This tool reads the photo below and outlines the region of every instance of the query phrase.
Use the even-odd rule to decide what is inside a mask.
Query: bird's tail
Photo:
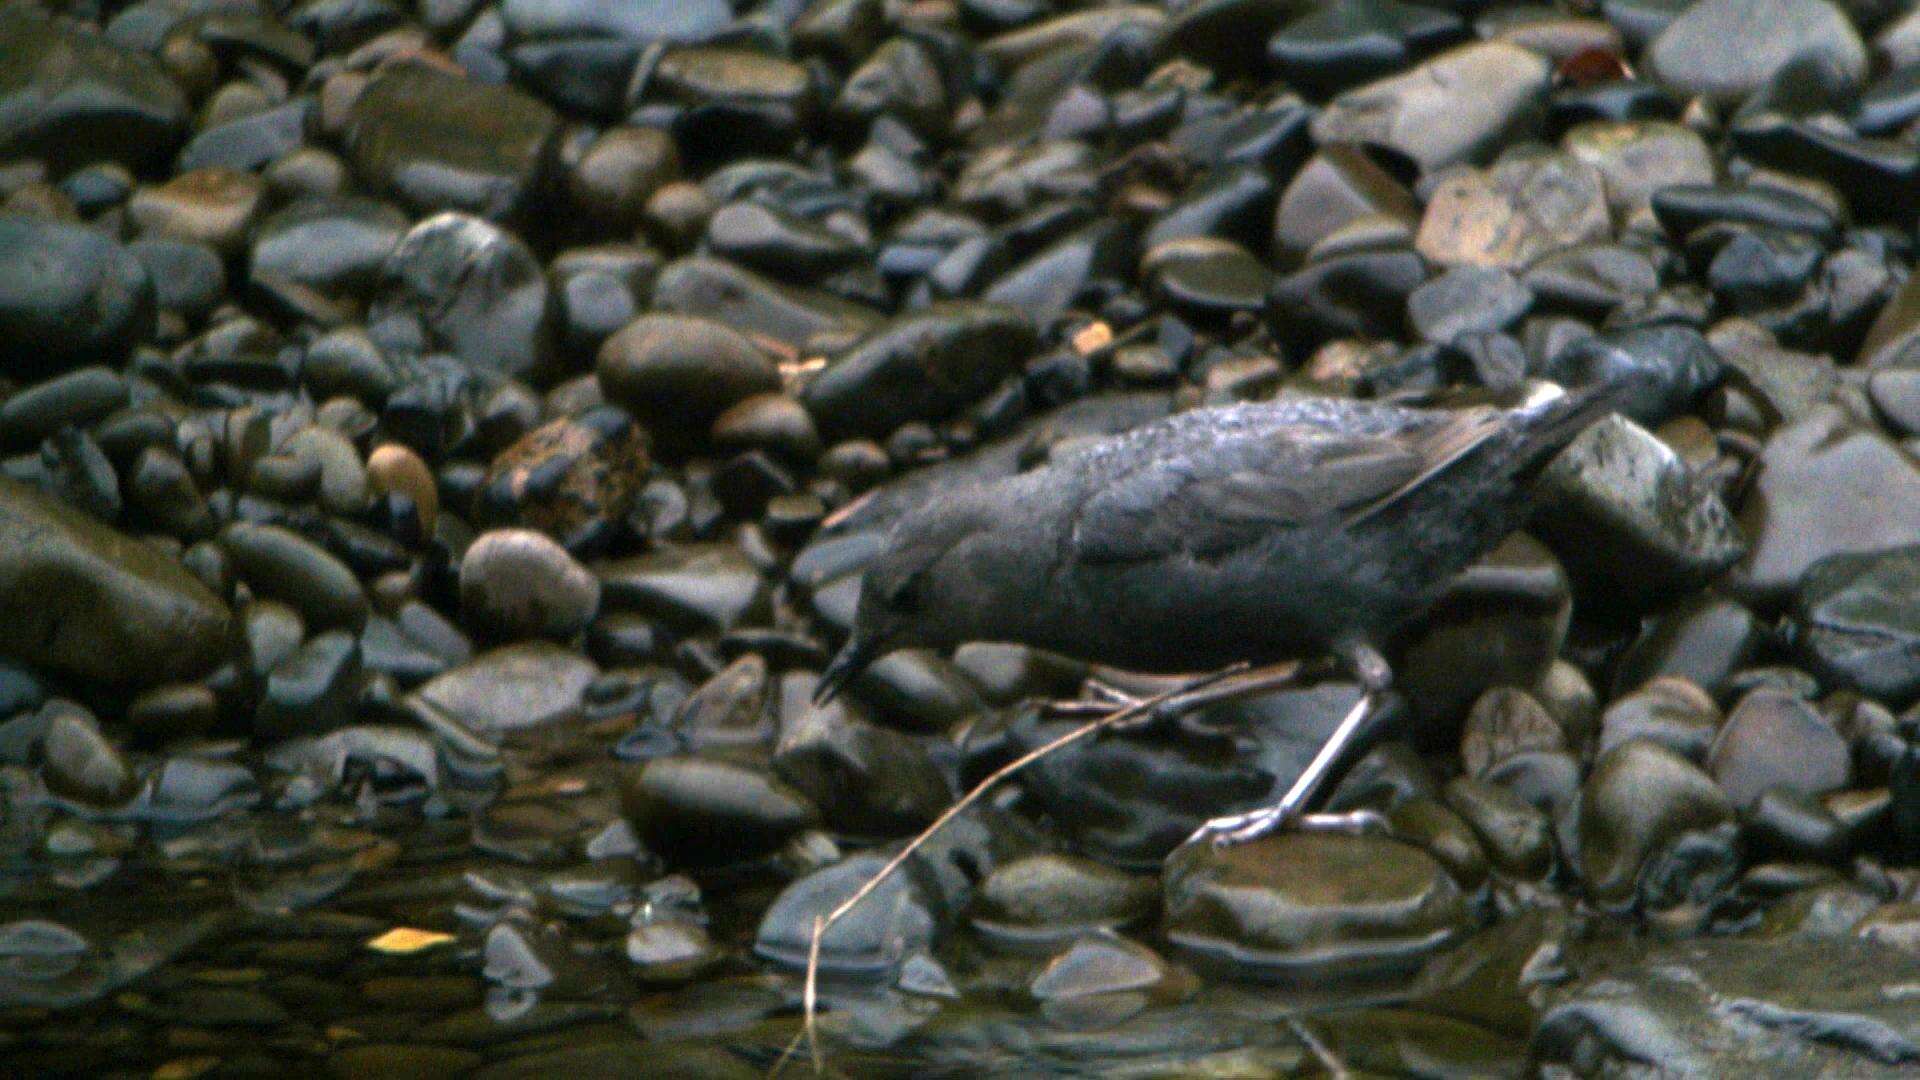
[[[1514,412],[1519,416],[1522,439],[1514,461],[1520,476],[1527,477],[1537,475],[1571,442],[1594,423],[1619,410],[1631,398],[1633,390],[1629,379],[1590,384],[1570,389],[1551,382],[1536,382]]]

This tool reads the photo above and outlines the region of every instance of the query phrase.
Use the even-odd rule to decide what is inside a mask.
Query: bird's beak
[[[835,655],[821,676],[812,701],[816,707],[827,705],[856,677],[880,655],[881,650],[876,640],[856,635]]]

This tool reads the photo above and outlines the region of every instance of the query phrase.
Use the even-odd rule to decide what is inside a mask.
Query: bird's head
[[[961,498],[947,497],[907,515],[892,529],[885,548],[864,573],[854,627],[849,639],[824,671],[814,698],[817,704],[827,703],[873,662],[894,650],[913,647],[940,647],[959,643],[955,628],[966,603],[965,571],[950,556],[968,538],[986,526]]]

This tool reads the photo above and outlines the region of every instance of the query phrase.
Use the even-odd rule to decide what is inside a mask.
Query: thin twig
[[[1164,705],[1244,672],[1248,666],[1244,662],[1193,679],[1148,698],[1140,699],[1087,722],[998,768],[978,783],[911,840],[856,891],[823,919],[816,917],[810,944],[803,994],[803,1029],[773,1066],[770,1075],[778,1075],[803,1039],[808,1043],[816,1072],[822,1069],[817,1036],[817,990],[820,949],[824,934],[870,895],[945,826],[985,796],[996,784],[1035,762],[1093,734],[1135,718]]]

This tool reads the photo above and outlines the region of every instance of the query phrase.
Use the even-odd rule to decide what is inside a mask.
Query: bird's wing
[[[1482,406],[1460,411],[1454,419],[1418,435],[1416,453],[1423,464],[1415,473],[1398,486],[1364,503],[1351,507],[1345,523],[1350,526],[1360,523],[1389,508],[1462,460],[1490,439],[1502,432],[1508,423],[1506,414],[1495,408]]]
[[[1210,559],[1252,545],[1279,528],[1301,524],[1316,517],[1360,510],[1405,489],[1420,476],[1427,460],[1418,448],[1390,438],[1344,435],[1311,428],[1290,426],[1246,433],[1144,461],[1112,477],[1080,506],[1073,537],[1080,560],[1093,564],[1129,562],[1181,554]]]

